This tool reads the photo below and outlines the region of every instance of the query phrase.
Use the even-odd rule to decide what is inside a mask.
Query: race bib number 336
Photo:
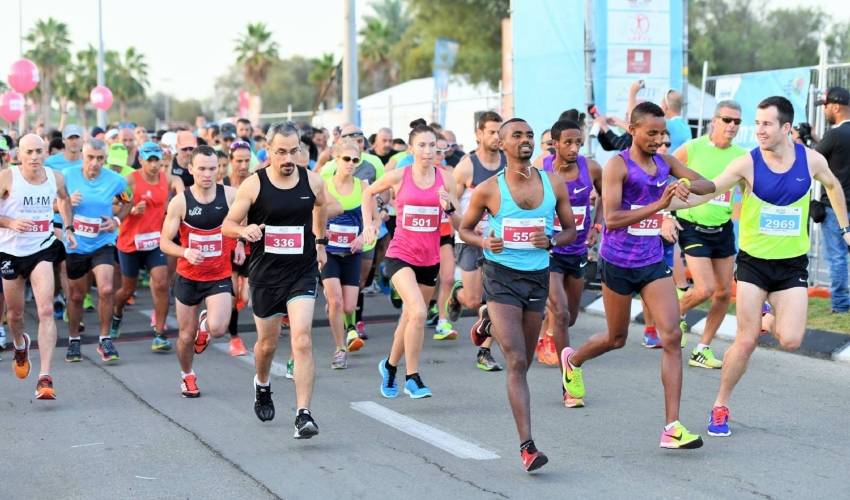
[[[302,226],[266,226],[264,240],[265,252],[277,254],[303,254],[303,235],[304,231]]]

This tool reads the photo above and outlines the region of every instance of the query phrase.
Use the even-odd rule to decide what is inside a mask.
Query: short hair
[[[558,120],[552,127],[551,132],[552,140],[556,141],[560,140],[561,133],[567,130],[577,130],[581,131],[580,125],[576,122],[572,120],[566,120]]]
[[[352,150],[357,151],[359,156],[361,150],[358,142],[350,138],[342,138],[333,144],[332,151],[334,157],[338,156],[344,151],[348,150]]]
[[[62,135],[63,136],[62,132],[56,129],[51,129],[48,135],[51,139],[56,138],[63,139]]]
[[[443,140],[444,141],[448,142],[448,141],[444,135],[441,132],[435,131],[435,136],[437,141]]]
[[[722,100],[717,103],[714,116],[719,117],[721,109],[724,108],[732,109],[741,112],[742,110],[740,104],[733,100]]]
[[[512,118],[502,123],[499,129],[499,138],[500,140],[504,138],[503,131],[506,127],[507,126],[512,123],[526,123],[527,125],[527,121],[521,118]]]
[[[437,131],[441,131],[442,129],[442,125],[436,122],[431,122],[431,123],[427,125],[432,128],[435,132]]]
[[[778,116],[780,127],[786,123],[792,123],[794,119],[794,109],[792,103],[786,98],[782,96],[772,96],[765,99],[758,105],[758,109],[766,109],[770,107],[775,107],[777,110],[777,118]]]
[[[377,134],[384,133],[388,133],[391,137],[393,133],[391,129],[387,127],[381,127],[377,132]]]
[[[570,120],[574,122],[583,123],[586,117],[585,113],[580,112],[576,109],[570,109],[563,112],[559,115],[558,121],[566,120]]]
[[[299,143],[301,142],[301,131],[297,124],[293,121],[289,120],[273,122],[270,126],[266,135],[266,142],[270,144],[276,135],[280,135],[287,137],[295,135]]]
[[[88,147],[95,151],[107,151],[106,143],[102,140],[94,137],[85,141],[82,148]]]
[[[200,145],[192,151],[191,159],[190,161],[194,166],[194,160],[197,156],[201,155],[205,156],[209,156],[217,158],[217,153],[215,149],[207,145]]]
[[[220,127],[217,125],[211,125],[211,126],[207,128],[210,137],[214,137],[220,135]]]
[[[375,143],[377,138],[377,134],[375,132],[368,137],[368,143],[373,146],[374,146]]]
[[[406,142],[401,138],[394,138],[392,142],[393,145],[405,145],[406,147]]]
[[[664,118],[665,114],[659,105],[648,101],[646,101],[636,105],[631,113],[630,122],[633,125],[638,125],[641,120],[648,116]]]
[[[488,122],[502,123],[502,117],[497,113],[492,111],[488,111],[481,114],[478,119],[477,126],[478,130],[484,130]]]
[[[248,151],[250,157],[251,149],[251,148],[249,144],[244,144],[244,143],[237,146],[229,148],[228,156],[231,160],[234,156],[234,153],[238,150],[242,149]],[[244,142],[248,142],[246,141],[241,141]]]
[[[200,137],[197,137],[196,140],[199,146],[206,145],[210,144],[204,139]]]
[[[219,159],[223,159],[228,160],[229,158],[228,154],[223,151],[219,150],[216,150],[216,155],[218,158]]]
[[[250,128],[251,126],[251,121],[246,118],[239,118],[237,121],[237,123],[242,123],[248,125]]]
[[[684,104],[684,96],[680,92],[673,90],[669,90],[666,96],[667,106],[672,112],[680,113]]]
[[[541,135],[541,139],[546,133],[550,133],[551,134],[552,129],[550,128],[548,128],[544,130]]]
[[[65,150],[65,146],[63,140],[60,138],[53,138],[49,140],[48,148],[48,152],[53,149]]]

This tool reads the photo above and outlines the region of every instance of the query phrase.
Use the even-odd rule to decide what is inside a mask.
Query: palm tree
[[[367,15],[363,17],[365,24],[359,33],[363,39],[360,44],[360,56],[363,60],[365,69],[372,72],[372,76],[376,91],[382,90],[383,78],[387,77],[387,86],[393,86],[398,83],[399,65],[397,61],[403,58],[405,50],[401,42],[407,29],[412,24],[412,18],[406,10],[402,0],[379,0],[370,5],[376,15]]]
[[[111,83],[109,87],[119,104],[120,119],[125,122],[127,118],[127,104],[133,100],[145,97],[145,89],[149,86],[148,77],[148,67],[143,54],[137,52],[134,47],[129,47],[123,56],[113,52],[110,58],[111,66],[109,71]]]
[[[326,109],[336,107],[339,77],[341,73],[340,68],[341,61],[337,62],[332,53],[324,53],[322,57],[311,61],[313,66],[308,78],[308,82],[316,86],[316,109],[321,102],[325,102]]]
[[[39,85],[41,98],[40,111],[45,129],[49,129],[50,113],[50,106],[52,99],[51,85],[60,69],[64,67],[70,59],[69,47],[70,43],[67,25],[50,17],[47,21],[38,20],[25,39],[34,46],[25,55],[39,66],[41,80]]]
[[[240,38],[236,40],[237,63],[243,66],[245,85],[256,92],[256,95],[262,96],[262,90],[270,69],[279,59],[277,42],[271,41],[272,33],[267,28],[264,22],[253,24],[249,23],[247,27],[247,33]]]
[[[86,108],[90,98],[90,92],[97,84],[98,51],[90,44],[87,49],[80,51],[76,54],[76,62],[73,67],[73,79],[69,98],[74,104],[80,116],[80,121],[84,129],[87,128],[87,121]]]
[[[366,25],[358,32],[363,39],[359,45],[359,54],[364,71],[371,74],[374,92],[385,89],[384,76],[389,73],[388,67],[392,62],[390,58],[392,47],[390,40],[392,36],[385,21],[372,17],[366,20]]]

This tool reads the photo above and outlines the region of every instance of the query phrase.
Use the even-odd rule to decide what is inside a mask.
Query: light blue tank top
[[[494,231],[496,236],[504,239],[504,248],[501,253],[495,254],[485,249],[484,256],[488,260],[519,271],[537,271],[549,268],[549,252],[545,249],[533,247],[529,241],[530,234],[536,231],[535,227],[545,227],[546,235],[552,235],[556,199],[547,174],[532,167],[531,175],[541,175],[544,194],[542,202],[538,207],[529,210],[521,209],[514,201],[505,180],[505,169],[497,174],[501,201],[501,206],[498,214],[490,216],[490,228]]]

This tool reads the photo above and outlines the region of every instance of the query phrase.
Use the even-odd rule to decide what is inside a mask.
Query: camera
[[[795,129],[799,134],[802,141],[807,145],[812,143],[812,128],[810,123],[803,122],[798,124],[798,125]]]

